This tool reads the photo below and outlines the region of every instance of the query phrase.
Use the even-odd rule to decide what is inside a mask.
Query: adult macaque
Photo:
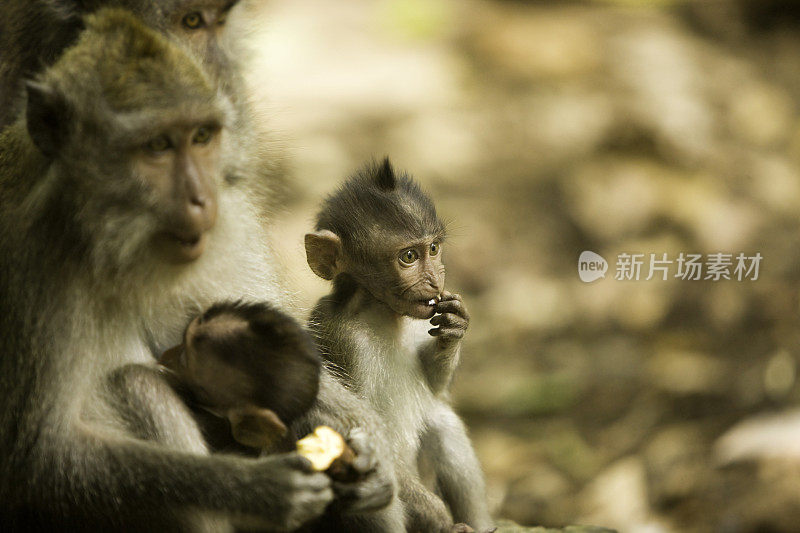
[[[7,0],[0,19],[0,124],[16,120],[0,137],[0,367],[9,369],[0,380],[0,391],[8,401],[0,407],[0,524],[60,523],[82,519],[93,529],[104,521],[134,529],[142,516],[157,525],[174,520],[174,507],[213,508],[225,516],[245,505],[230,484],[243,476],[253,483],[288,483],[264,471],[262,478],[244,472],[251,464],[213,457],[240,472],[221,485],[216,480],[220,471],[159,450],[152,462],[168,465],[158,475],[174,469],[192,471],[190,489],[182,490],[177,481],[162,486],[146,479],[133,454],[128,465],[127,440],[103,440],[104,452],[95,455],[76,440],[75,428],[92,421],[90,434],[96,438],[95,422],[112,430],[199,454],[207,447],[193,417],[158,372],[152,370],[153,355],[177,343],[187,321],[215,301],[241,298],[281,303],[284,298],[264,230],[265,211],[262,202],[273,181],[274,165],[250,120],[234,60],[218,41],[235,0]],[[73,52],[28,92],[27,110],[22,79],[57,60],[85,26],[81,16],[104,5],[124,6],[200,61],[209,93],[220,92],[231,100],[234,111],[225,113],[230,129],[196,131],[200,141],[210,134],[213,154],[199,155],[182,167],[173,165],[180,143],[193,145],[185,131],[176,139],[169,120],[183,122],[194,116],[182,111],[193,91],[167,87],[142,92],[136,76],[117,78],[118,87],[108,87],[116,70],[107,67],[123,57],[89,53],[83,36],[76,44],[83,52]],[[381,424],[363,404],[323,371],[316,405],[296,424],[301,437],[310,428],[326,423],[346,437],[371,468],[337,505],[357,518],[392,501],[394,473],[380,442],[368,438]],[[306,501],[293,487],[275,488],[276,497],[246,491],[248,504],[261,508],[284,503],[284,508],[268,512],[274,522],[285,526],[313,513],[295,504]],[[199,190],[206,198],[195,198],[186,209],[179,208],[199,181],[193,169],[207,170],[209,156],[225,178]],[[120,476],[109,476],[96,487],[79,474],[73,485],[59,469],[73,459],[87,471],[112,469]],[[136,163],[131,169],[131,144],[153,142],[149,148],[170,158]],[[215,488],[201,496],[214,504],[183,502],[207,484]],[[393,502],[381,520],[398,523],[398,506]],[[292,457],[284,468],[292,476],[306,464]],[[118,113],[104,114],[107,95],[118,99]],[[188,177],[172,179],[167,170],[172,165]],[[117,498],[127,482],[137,488]],[[152,84],[166,71],[152,70]],[[175,64],[192,64],[185,56]]]
[[[229,12],[239,0],[4,0],[3,15],[0,19],[0,129],[16,119],[24,99],[24,80],[29,79],[59,58],[65,48],[74,43],[83,27],[83,16],[103,7],[119,7],[133,12],[150,27],[162,33],[169,34],[179,41],[187,44],[206,65],[223,78],[231,76],[231,71],[227,57],[220,47],[220,38]]]
[[[241,444],[256,448],[269,448],[288,433],[287,427],[310,409],[317,397],[321,362],[312,338],[294,319],[264,303],[224,302],[217,303],[191,321],[184,334],[183,343],[165,352],[158,361],[168,372],[168,380],[189,399],[190,403],[229,421],[232,437]]]
[[[480,530],[490,529],[492,521],[487,509],[483,476],[462,422],[449,405],[446,392],[459,358],[460,344],[470,318],[459,295],[444,291],[445,268],[441,257],[445,230],[431,201],[408,175],[396,175],[388,159],[379,165],[371,165],[345,182],[337,192],[327,198],[318,216],[315,232],[305,235],[308,264],[322,278],[333,281],[333,291],[316,305],[309,322],[315,331],[324,356],[341,369],[345,380],[355,392],[366,399],[384,419],[395,456],[401,499],[406,506],[408,530],[425,532],[465,530],[464,523]],[[419,453],[431,458],[441,499],[421,483],[417,468]]]
[[[0,397],[0,530],[147,530],[152,531],[225,529],[216,517],[253,516],[272,529],[291,529],[322,513],[333,497],[328,476],[310,471],[310,462],[296,454],[278,454],[260,459],[206,454],[203,439],[189,411],[158,374],[137,363],[152,361],[151,348],[175,339],[188,319],[187,310],[246,295],[263,299],[275,298],[274,284],[265,270],[269,254],[255,208],[240,190],[225,185],[219,155],[220,140],[230,120],[230,107],[200,67],[188,56],[124,11],[108,10],[89,17],[77,43],[29,86],[26,113],[0,137]],[[116,386],[130,395],[130,418],[119,417],[114,403],[119,397]]]

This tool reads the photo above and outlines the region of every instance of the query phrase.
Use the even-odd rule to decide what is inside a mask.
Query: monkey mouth
[[[180,233],[169,231],[163,233],[161,239],[163,247],[170,261],[177,263],[184,263],[194,261],[202,255],[205,247],[205,236],[201,233]]]
[[[200,242],[202,236],[198,234],[199,235],[193,235],[189,237],[184,237],[177,235],[171,235],[178,245],[182,247],[189,248],[193,248],[197,246]]]
[[[420,303],[424,304],[425,306],[432,307],[436,306],[439,302],[441,298],[437,295],[432,298],[428,299],[424,299],[420,300]]]
[[[407,314],[417,318],[431,318],[435,313],[436,306],[440,300],[439,296],[431,297],[411,300],[408,302],[412,305]]]

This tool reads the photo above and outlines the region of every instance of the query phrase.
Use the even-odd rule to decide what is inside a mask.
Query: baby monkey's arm
[[[436,307],[436,315],[430,319],[430,324],[437,326],[428,331],[435,338],[423,345],[419,351],[419,355],[423,371],[434,394],[440,394],[449,386],[453,373],[459,362],[461,341],[468,327],[470,318],[462,299],[460,295],[444,291]]]

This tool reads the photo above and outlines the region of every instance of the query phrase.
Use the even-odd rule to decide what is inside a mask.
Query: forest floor
[[[274,0],[262,8],[251,85],[264,95],[266,118],[276,133],[290,177],[282,192],[276,237],[301,316],[327,288],[306,266],[302,244],[320,200],[365,160],[387,154],[421,181],[451,226],[446,252],[449,290],[461,292],[473,317],[453,391],[454,405],[466,420],[485,471],[494,514],[528,525],[598,524],[630,532],[795,531],[800,519],[800,460],[770,457],[739,442],[740,453],[721,453],[720,437],[739,421],[772,412],[778,435],[793,431],[787,411],[800,402],[797,385],[800,179],[800,30],[780,19],[744,20],[725,1],[690,9],[664,2],[664,9],[621,7],[612,2],[370,1]],[[731,279],[689,281],[675,277],[679,254],[732,254]],[[577,273],[578,256],[589,249],[609,261],[605,279],[583,284]],[[621,253],[645,254],[640,281],[614,280]],[[733,272],[737,254],[762,255],[758,279],[737,280]],[[646,282],[651,253],[672,260],[666,281],[659,272]]]

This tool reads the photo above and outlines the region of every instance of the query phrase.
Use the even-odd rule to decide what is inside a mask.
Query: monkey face
[[[217,183],[222,181],[219,138],[222,125],[229,122],[230,103],[220,93],[203,70],[179,47],[152,30],[127,11],[107,9],[87,17],[86,28],[74,47],[67,50],[59,63],[27,86],[26,126],[32,141],[49,163],[60,169],[59,185],[70,191],[63,207],[76,212],[74,234],[80,238],[96,268],[128,271],[147,265],[138,272],[149,272],[153,262],[187,263],[198,258],[204,251],[208,233],[217,220]]]
[[[436,305],[444,288],[445,276],[445,269],[442,257],[442,243],[437,239],[427,239],[401,248],[394,247],[390,256],[385,260],[381,275],[377,276],[366,275],[362,278],[372,294],[385,303],[394,311],[399,314],[421,319],[431,318],[435,313]]]
[[[169,27],[168,31],[180,41],[186,43],[199,59],[203,61],[213,74],[220,78],[226,76],[228,67],[225,54],[222,50],[220,43],[229,13],[239,0],[178,0],[168,13]]]
[[[134,159],[135,173],[151,191],[154,198],[161,229],[154,236],[154,243],[163,258],[170,262],[181,263],[193,261],[203,254],[207,238],[207,232],[214,227],[217,215],[216,178],[219,173],[219,126],[215,124],[205,124],[194,127],[174,127],[152,138],[140,149]]]

